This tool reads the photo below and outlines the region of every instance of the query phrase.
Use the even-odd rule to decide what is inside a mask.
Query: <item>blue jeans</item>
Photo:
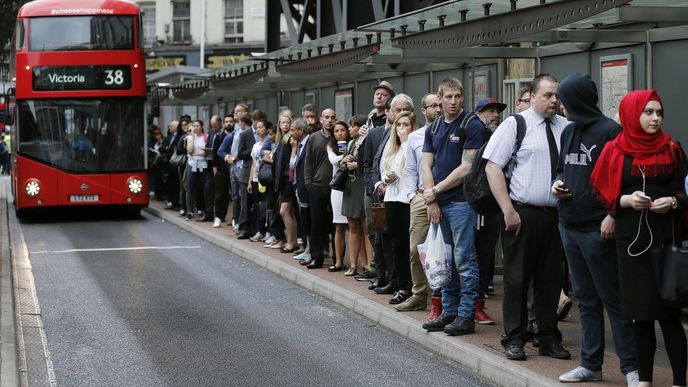
[[[593,371],[602,370],[605,342],[603,305],[609,318],[616,353],[620,360],[620,367],[623,374],[637,370],[634,336],[632,321],[623,319],[621,315],[619,280],[615,241],[602,239],[599,231],[575,231],[560,224],[560,234],[567,258],[573,290],[579,304],[581,327],[581,366]]]
[[[442,297],[443,313],[473,319],[475,312],[475,302],[478,298],[479,270],[475,245],[475,238],[477,215],[466,202],[452,202],[441,207],[442,215],[440,223],[445,243],[452,245],[453,253],[453,264],[451,272],[451,279],[448,285],[443,288]]]

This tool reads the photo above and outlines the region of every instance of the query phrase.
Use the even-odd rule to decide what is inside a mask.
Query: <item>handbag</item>
[[[259,168],[258,176],[258,180],[260,184],[266,186],[274,184],[274,179],[272,171],[273,171],[272,164],[267,163],[263,162]]]
[[[672,244],[657,247],[650,250],[650,256],[655,269],[655,273],[659,295],[664,304],[670,307],[679,308],[688,306],[688,280],[688,256],[680,251],[676,243],[674,225],[674,218],[672,215]]]
[[[347,166],[343,164],[336,172],[333,176],[329,185],[331,189],[339,191],[343,191],[345,190],[348,177],[348,173],[349,171]]]
[[[386,217],[384,201],[379,203],[372,203],[371,214],[372,220],[371,224],[374,231],[381,232],[386,232],[387,230]]]
[[[187,155],[183,153],[179,154],[175,152],[169,161],[171,165],[178,167],[184,167],[187,161]]]

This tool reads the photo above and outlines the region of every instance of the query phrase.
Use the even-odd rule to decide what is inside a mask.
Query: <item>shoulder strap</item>
[[[462,121],[458,129],[458,134],[461,142],[464,143],[466,139],[466,128],[469,123],[474,119],[478,118],[477,114],[474,112],[470,112],[472,113],[467,114]]]
[[[515,146],[514,153],[520,149],[523,138],[524,139],[526,132],[526,125],[525,120],[522,115],[518,114],[519,113],[515,113],[510,116],[514,117],[517,123],[517,127],[516,142]]]
[[[440,120],[444,120],[443,115],[441,115],[435,119],[432,123],[431,130],[431,136],[434,136],[436,130],[439,125],[440,121]]]

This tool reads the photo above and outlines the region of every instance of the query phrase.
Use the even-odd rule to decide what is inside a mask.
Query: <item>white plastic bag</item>
[[[426,239],[425,243],[417,246],[421,262],[430,286],[433,290],[447,285],[451,277],[452,253],[451,245],[445,243],[441,229],[440,224],[431,224]]]

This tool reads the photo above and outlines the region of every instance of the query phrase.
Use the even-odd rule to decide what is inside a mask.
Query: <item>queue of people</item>
[[[324,268],[327,257],[333,259],[328,271],[370,283],[369,290],[390,296],[389,303],[399,312],[431,309],[422,328],[457,336],[475,333],[476,324],[494,324],[485,307],[493,286],[495,249],[504,255],[503,344],[507,360],[526,360],[525,343],[532,340],[540,355],[566,360],[572,355],[563,345],[557,322],[565,317],[575,294],[581,321],[581,364],[559,377],[562,382],[603,381],[604,310],[610,321],[615,351],[629,386],[651,386],[656,343],[654,321],[659,321],[672,368],[674,386],[686,386],[686,337],[680,319],[681,310],[662,303],[650,250],[682,235],[680,211],[688,206],[683,184],[688,171],[685,153],[661,128],[664,113],[660,96],[653,90],[635,90],[624,97],[619,106],[620,125],[599,110],[597,85],[587,76],[575,73],[561,81],[548,74],[538,75],[514,102],[518,117],[499,118],[506,105],[492,98],[482,98],[470,112],[464,109],[464,87],[457,78],[442,79],[437,92],[424,95],[417,110],[413,100],[384,81],[372,88],[373,110],[341,122],[331,107],[318,112],[311,103],[304,106],[299,117],[285,110],[271,123],[263,113],[241,104],[223,118],[213,116],[206,131],[203,121],[186,116],[169,123],[167,136],[154,132],[155,167],[160,173],[156,194],[187,220],[213,221],[213,227],[232,226],[238,239],[246,239],[291,255],[309,270]],[[430,287],[418,248],[437,226],[451,249],[450,275],[442,287]],[[486,161],[485,174],[501,213],[479,215],[468,202],[462,184],[479,153]],[[331,189],[332,177],[346,179],[344,188]]]

